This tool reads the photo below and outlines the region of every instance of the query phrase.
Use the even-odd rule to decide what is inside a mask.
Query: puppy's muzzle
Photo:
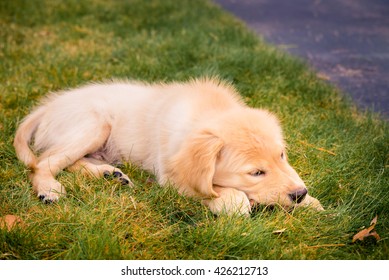
[[[302,189],[295,191],[297,192],[291,193],[289,195],[290,199],[297,204],[302,202],[307,194],[307,192],[308,192],[306,188],[302,188]]]

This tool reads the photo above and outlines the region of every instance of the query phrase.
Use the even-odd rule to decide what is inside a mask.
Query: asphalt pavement
[[[319,74],[323,78],[338,86],[344,92],[349,95],[360,108],[368,108],[381,113],[384,119],[389,119],[389,0],[215,0],[213,1],[248,24],[248,27],[254,30],[268,42],[276,45],[290,53],[306,60]]]

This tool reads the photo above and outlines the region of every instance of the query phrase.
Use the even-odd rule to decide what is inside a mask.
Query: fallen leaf
[[[18,226],[16,225],[22,226],[23,224],[23,222],[21,218],[17,216],[13,215],[7,215],[5,216],[0,218],[0,229],[6,229],[9,231],[13,229],[13,227]]]
[[[378,216],[377,214],[372,220],[370,223],[370,225],[374,225],[374,227],[377,222]]]
[[[366,238],[370,236],[373,236],[377,241],[380,240],[380,237],[376,231],[373,231],[377,222],[378,216],[375,216],[370,223],[370,225],[367,229],[363,229],[353,236],[352,242],[354,243],[355,242],[358,240],[362,241]]]

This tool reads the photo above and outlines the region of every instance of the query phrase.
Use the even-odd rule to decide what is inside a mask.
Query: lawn
[[[0,1],[0,218],[10,214],[19,217],[20,223],[8,231],[4,225],[0,227],[0,259],[389,259],[389,182],[388,177],[389,134],[387,123],[372,113],[358,111],[341,92],[321,79],[302,62],[278,50],[253,34],[240,22],[210,2],[203,0],[166,1],[40,0]],[[163,188],[154,182],[152,175],[126,162],[122,169],[134,180],[134,188],[125,187],[106,179],[90,179],[63,171],[58,178],[68,191],[67,197],[52,205],[43,205],[32,191],[25,168],[16,158],[12,143],[17,124],[47,92],[73,87],[90,82],[121,78],[140,79],[146,81],[182,81],[201,76],[217,76],[234,84],[250,106],[266,108],[276,113],[282,121],[287,141],[290,161],[310,188],[310,193],[321,201],[326,210],[322,212],[299,208],[291,212],[259,206],[251,218],[235,217],[215,217],[199,201],[179,196],[173,188]],[[373,235],[352,243],[353,236],[368,227],[374,216],[378,216],[374,230],[380,235],[379,241]]]

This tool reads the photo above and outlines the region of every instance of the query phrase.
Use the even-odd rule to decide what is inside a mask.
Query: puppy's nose
[[[297,203],[299,203],[303,201],[307,193],[308,192],[306,188],[302,188],[302,189],[296,191],[296,192],[288,194],[292,201],[293,201]]]

